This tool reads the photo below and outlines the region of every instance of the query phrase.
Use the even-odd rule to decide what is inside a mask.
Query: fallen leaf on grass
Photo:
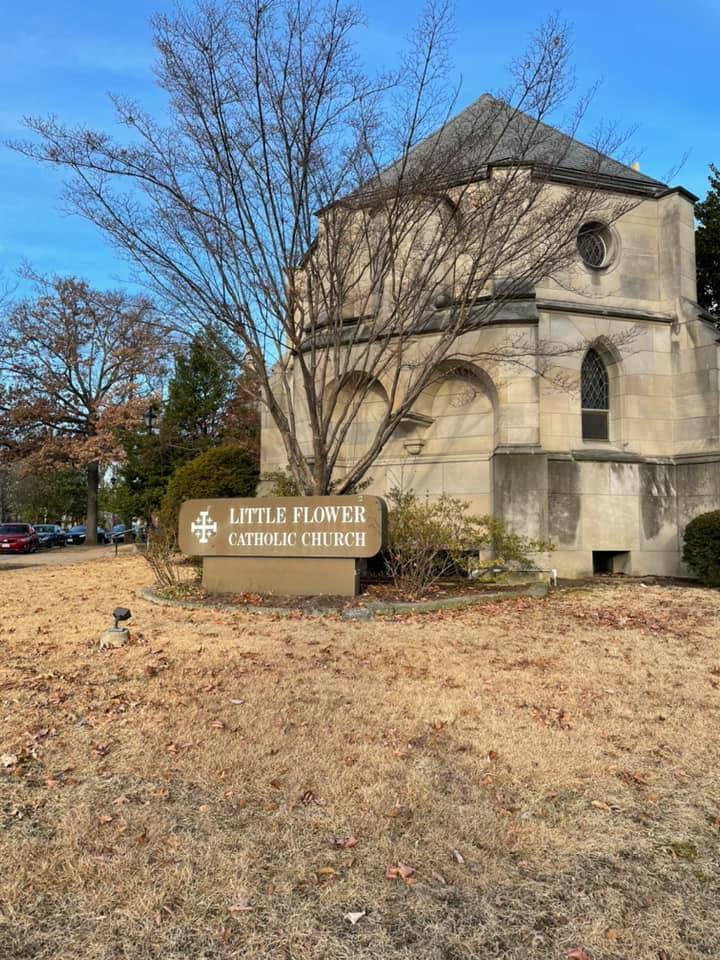
[[[232,912],[250,912],[253,908],[248,897],[243,897],[230,906],[229,910]]]
[[[465,862],[465,860],[461,853],[456,849],[453,849],[452,852],[455,859],[458,864],[463,865]]]
[[[606,803],[602,801],[596,800],[591,800],[591,806],[597,809],[601,810],[605,812],[611,812],[610,806]]]
[[[345,919],[346,919],[353,925],[357,924],[360,919],[366,915],[366,911],[361,911],[357,912],[351,912],[345,915]]]
[[[398,861],[397,865],[389,866],[386,871],[386,878],[391,879],[401,879],[407,883],[415,872],[414,869]]]
[[[344,838],[337,838],[334,840],[334,844],[339,847],[347,849],[353,848],[357,846],[358,840],[353,836],[349,836]]]
[[[648,786],[648,781],[647,776],[639,772],[621,771],[618,775],[619,779],[628,784],[632,784],[640,786]]]

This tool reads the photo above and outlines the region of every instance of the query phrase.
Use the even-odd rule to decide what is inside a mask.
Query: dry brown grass
[[[720,957],[718,726],[720,707],[719,593],[693,588],[622,584],[556,595],[548,600],[513,600],[468,612],[362,623],[156,608],[137,597],[149,574],[140,558],[122,558],[67,568],[8,571],[0,578],[0,754],[18,759],[0,772],[0,956],[5,960],[225,960],[229,958],[421,958],[427,960],[564,957],[574,947],[603,960]],[[116,651],[99,652],[96,639],[117,602],[133,608],[134,644]],[[398,861],[415,870],[408,882],[385,874]],[[366,911],[355,926],[345,914]]]

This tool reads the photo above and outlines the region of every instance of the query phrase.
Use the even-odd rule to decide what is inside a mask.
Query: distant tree
[[[229,442],[244,450],[253,461],[259,461],[259,418],[256,399],[248,373],[237,366],[214,329],[196,333],[185,349],[176,354],[173,372],[167,388],[167,400],[162,406],[157,433],[152,433],[142,427],[126,432],[124,438],[125,456],[113,497],[114,511],[127,519],[136,516],[148,517],[159,508],[171,476],[178,467],[214,446]]]
[[[707,310],[720,317],[720,168],[711,164],[709,178],[710,188],[704,201],[698,202],[695,207],[695,214],[698,224],[696,235],[698,302]]]
[[[15,496],[16,480],[15,473],[11,466],[0,462],[0,523],[8,521],[14,518],[15,504]]]
[[[75,520],[85,514],[87,499],[87,480],[84,470],[76,468],[53,468],[40,471],[20,464],[14,490],[14,513],[17,518],[30,522],[58,522],[64,519]]]
[[[260,421],[261,393],[259,381],[250,364],[245,364],[234,382],[234,389],[225,416],[223,427],[223,441],[232,443],[243,448],[251,459],[259,465],[260,459],[260,442],[261,438]]]
[[[234,392],[234,379],[237,372],[237,365],[224,349],[218,334],[212,329],[194,335],[187,350],[176,356],[173,376],[169,384],[167,398],[160,427],[160,441],[169,447],[174,464],[193,458],[218,442],[223,432],[225,420]]]
[[[37,298],[18,301],[0,321],[0,445],[5,459],[23,460],[26,464],[74,466],[85,471],[87,542],[95,542],[98,512],[98,490],[102,465],[121,456],[120,432],[140,420],[152,393],[152,378],[162,367],[162,357],[168,345],[155,324],[152,304],[145,298],[112,291],[98,292],[79,279],[68,277],[45,280],[37,278]]]

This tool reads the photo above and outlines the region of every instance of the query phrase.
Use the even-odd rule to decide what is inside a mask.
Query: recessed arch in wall
[[[495,446],[497,423],[497,392],[492,381],[485,371],[471,363],[448,362],[439,366],[433,381],[423,393],[416,406],[417,412],[429,418],[430,422],[424,434],[425,446],[422,453],[442,455],[457,453],[491,453]]]
[[[329,384],[325,391],[325,401],[328,405],[333,391],[337,389],[337,398],[331,420],[335,423],[351,409],[351,405],[357,405],[357,411],[347,432],[343,445],[344,456],[356,457],[369,447],[376,435],[379,422],[384,418],[389,404],[387,392],[380,381],[361,371],[352,371],[344,376],[338,386],[338,381]]]

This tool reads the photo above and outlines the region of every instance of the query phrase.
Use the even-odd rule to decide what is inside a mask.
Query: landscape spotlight
[[[113,615],[115,622],[115,629],[118,629],[118,624],[125,621],[129,620],[131,616],[131,611],[127,608],[122,607],[118,607],[113,611]]]

